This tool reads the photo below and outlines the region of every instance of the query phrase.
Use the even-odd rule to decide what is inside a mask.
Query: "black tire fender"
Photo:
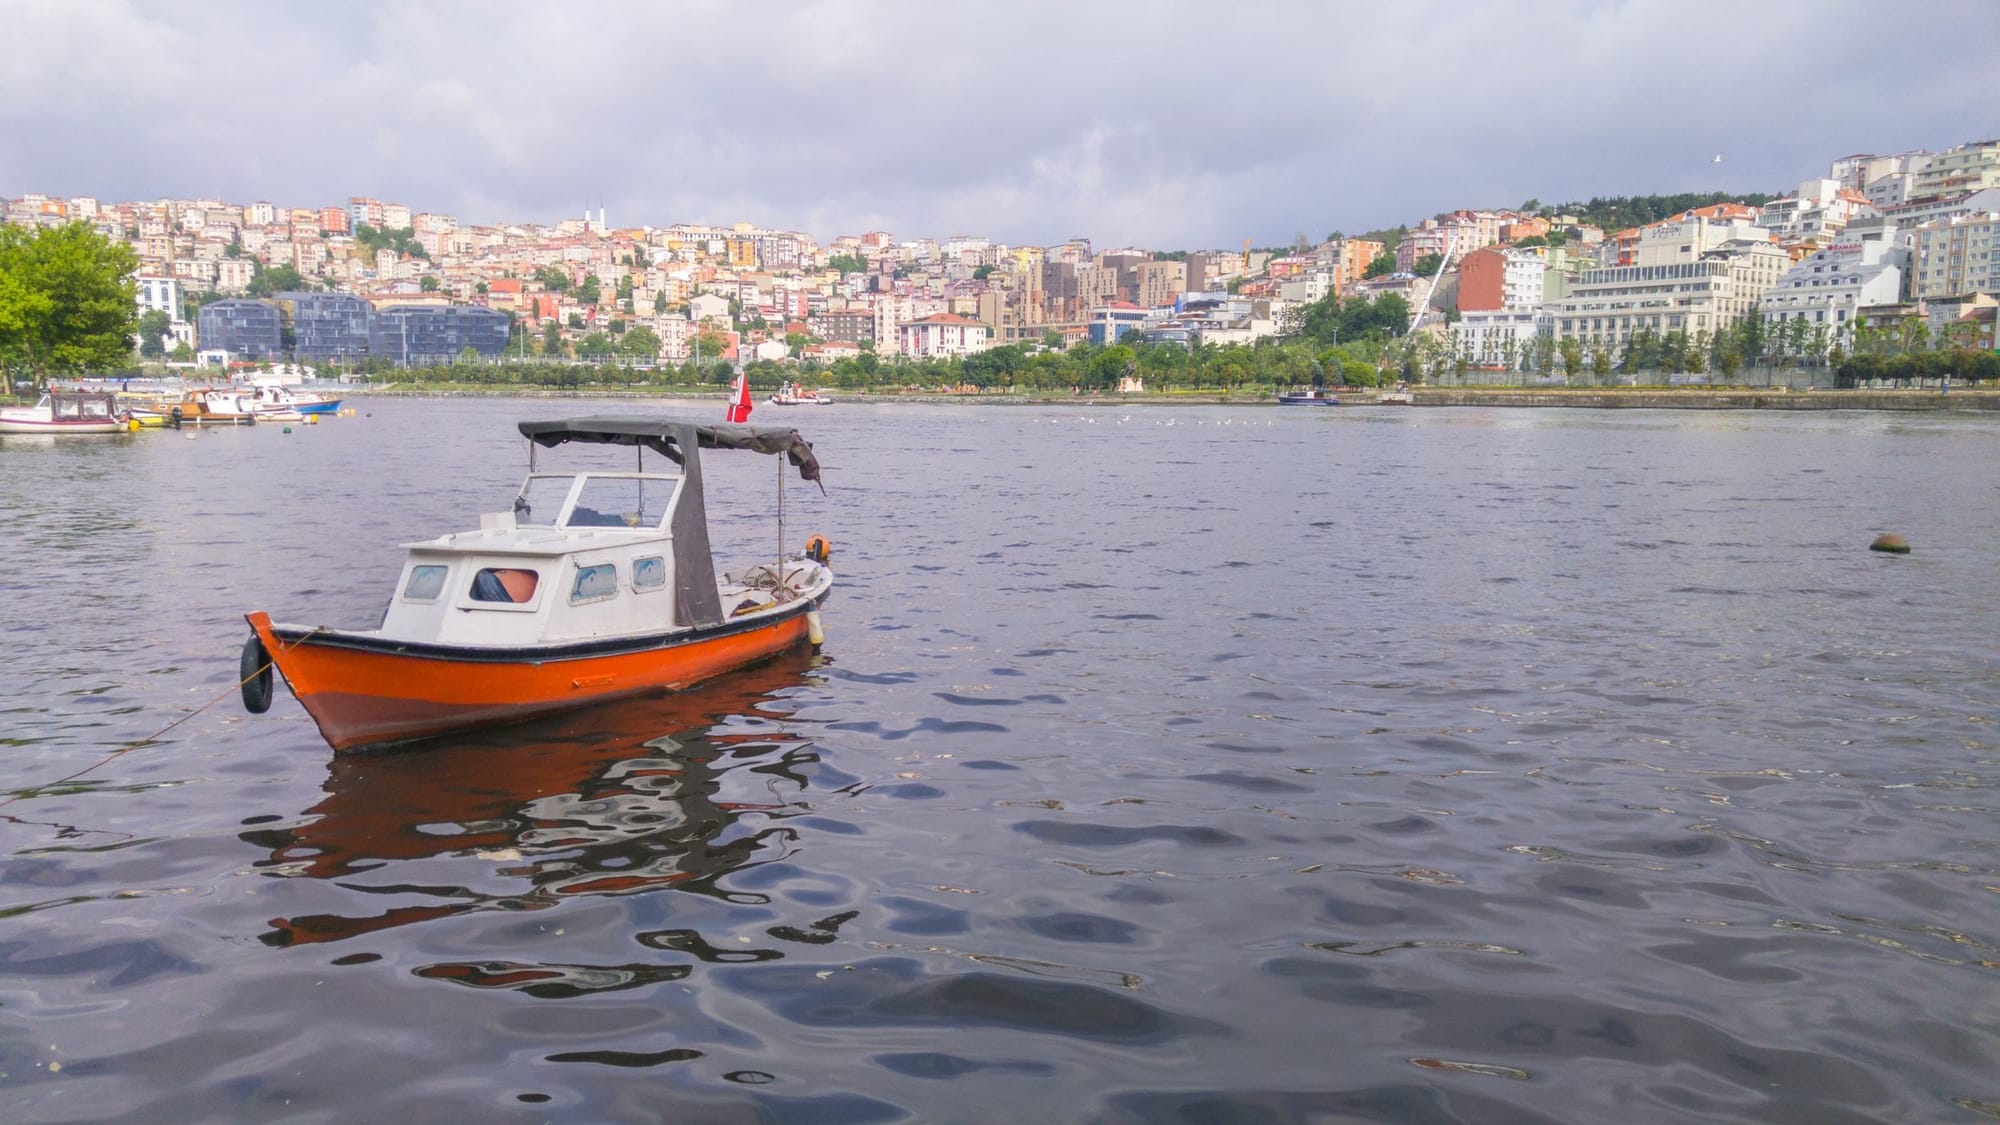
[[[262,714],[268,710],[273,699],[274,683],[272,663],[259,637],[254,634],[244,644],[239,662],[240,686],[243,705],[250,714]]]

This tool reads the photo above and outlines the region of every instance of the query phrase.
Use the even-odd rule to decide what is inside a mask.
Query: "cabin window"
[[[663,588],[665,581],[665,567],[663,558],[658,556],[636,558],[633,563],[633,587],[635,591],[643,592]]]
[[[523,604],[533,600],[538,583],[538,574],[535,570],[516,568],[483,568],[474,577],[470,596],[474,601]]]
[[[423,602],[434,601],[442,592],[448,568],[442,565],[421,565],[412,568],[403,595],[405,600]]]
[[[610,564],[601,564],[578,568],[569,600],[574,603],[596,600],[616,594],[617,584],[615,565]]]
[[[518,526],[536,526],[553,527],[574,482],[572,475],[537,475],[530,478],[514,502],[513,509]]]
[[[672,479],[593,476],[586,480],[566,523],[567,527],[619,527],[654,529],[662,524],[676,484]]]

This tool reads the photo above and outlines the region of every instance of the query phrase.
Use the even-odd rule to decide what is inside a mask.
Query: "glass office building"
[[[393,306],[377,310],[372,323],[371,352],[402,367],[447,364],[457,361],[467,347],[483,358],[499,357],[505,350],[509,339],[510,321],[505,313],[476,306]]]
[[[293,330],[293,353],[298,362],[339,366],[356,362],[370,354],[373,310],[367,302],[349,294],[333,293],[285,292],[277,295],[279,306],[290,318]]]
[[[225,299],[202,306],[196,318],[200,348],[225,350],[235,359],[261,361],[281,358],[281,313],[276,306],[262,301],[247,299]]]

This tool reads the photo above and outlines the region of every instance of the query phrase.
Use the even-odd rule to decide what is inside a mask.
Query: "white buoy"
[[[820,612],[813,609],[806,614],[806,619],[808,627],[808,639],[810,644],[816,647],[823,644],[824,636]]]

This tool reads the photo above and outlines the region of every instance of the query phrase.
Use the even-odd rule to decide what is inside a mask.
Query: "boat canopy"
[[[801,479],[820,482],[820,468],[809,443],[794,428],[784,427],[701,423],[671,418],[599,417],[543,421],[524,421],[517,424],[521,433],[534,443],[550,449],[570,441],[651,448],[679,464],[686,464],[681,445],[692,440],[697,448],[745,449],[766,454],[783,454],[798,469]]]

